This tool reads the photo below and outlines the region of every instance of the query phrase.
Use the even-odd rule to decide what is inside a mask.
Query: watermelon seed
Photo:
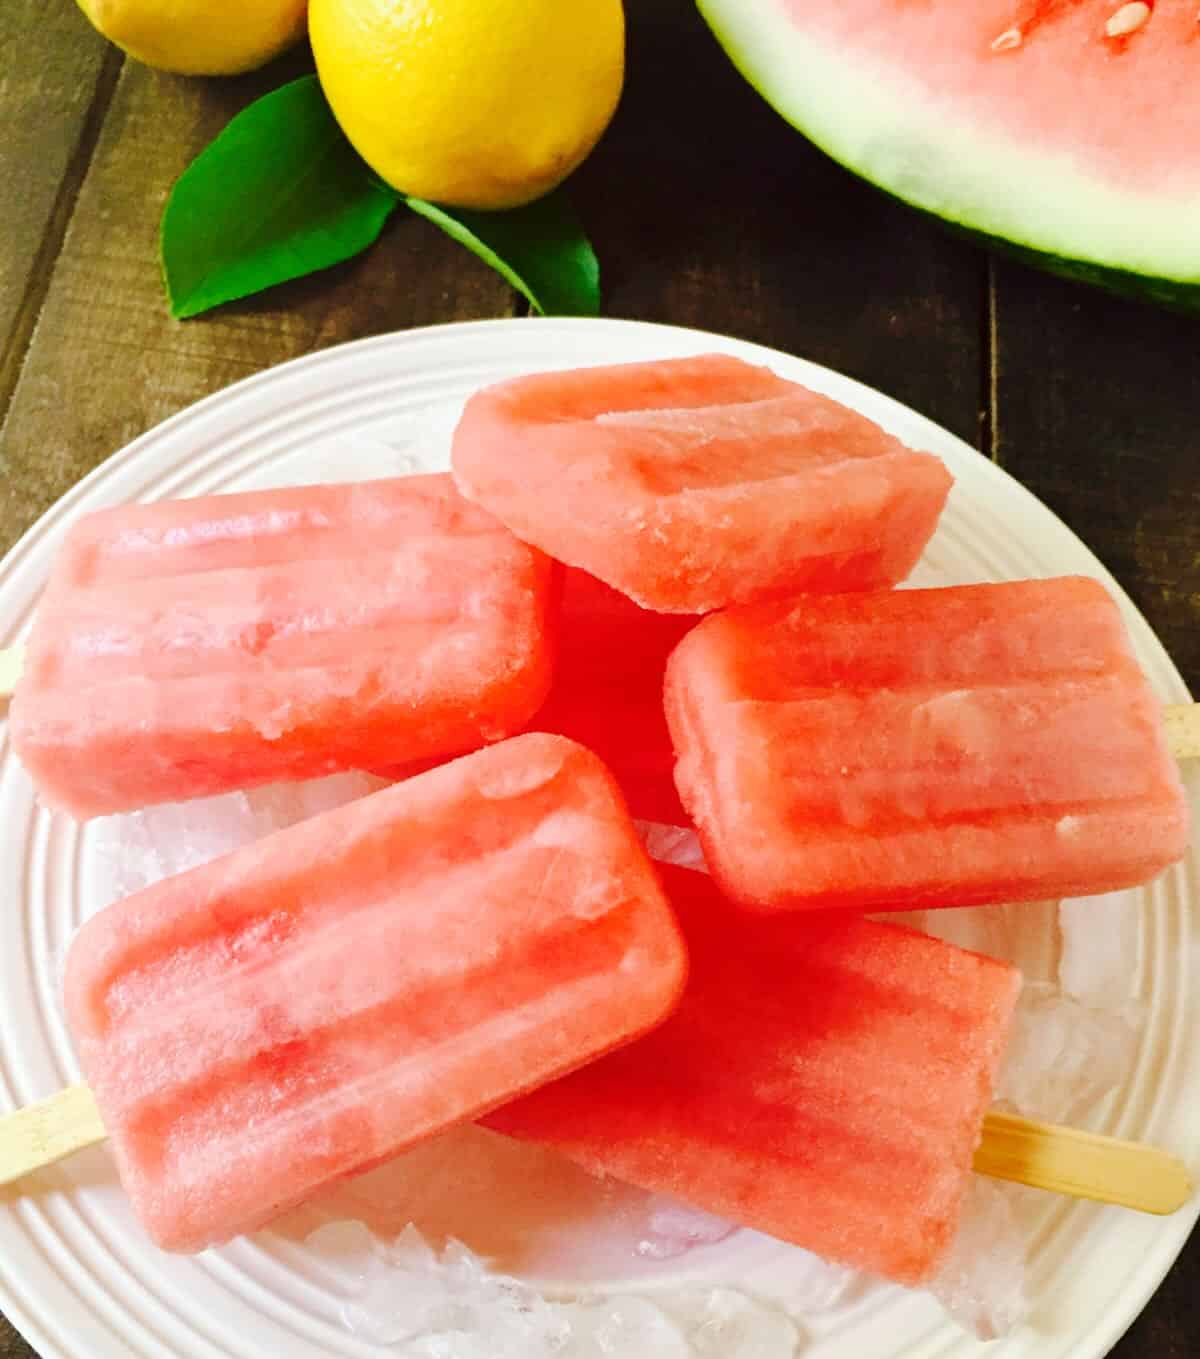
[[[998,53],[1013,50],[1020,46],[1023,40],[1023,35],[1020,27],[1011,27],[994,39],[990,45],[991,50]]]
[[[1134,0],[1123,5],[1108,18],[1105,27],[1105,34],[1111,38],[1124,37],[1137,31],[1147,22],[1151,14],[1150,6],[1141,0]]]

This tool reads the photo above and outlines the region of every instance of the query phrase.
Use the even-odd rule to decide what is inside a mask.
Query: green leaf
[[[373,179],[335,121],[315,76],[307,75],[263,97],[239,114],[180,177],[167,203],[162,222],[161,241],[164,278],[173,316],[191,317],[210,308],[343,261],[372,245],[397,204],[397,197]]]
[[[442,207],[409,196],[403,200],[415,212],[430,220],[496,270],[527,298],[538,314],[595,316],[599,310],[599,266],[593,250],[563,192],[559,190],[525,207],[503,212],[482,212]]]
[[[372,244],[400,202],[430,220],[498,271],[542,314],[595,315],[599,309],[599,268],[594,252],[561,190],[516,211],[488,213],[447,208],[396,193],[376,178],[353,149],[334,119],[315,76],[310,74],[262,98],[238,115],[180,177],[167,203],[162,222],[162,257],[165,282],[173,316],[183,318],[345,260]]]

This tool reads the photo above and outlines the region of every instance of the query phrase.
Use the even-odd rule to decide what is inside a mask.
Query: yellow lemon
[[[77,0],[94,27],[136,59],[156,68],[189,75],[221,75],[241,73],[261,65],[304,36],[307,0]]]
[[[318,75],[333,112],[357,151],[387,183],[404,192],[444,204],[481,209],[512,208],[547,193],[583,160],[608,124],[620,95],[624,66],[624,19],[620,0],[310,0],[309,29]]]

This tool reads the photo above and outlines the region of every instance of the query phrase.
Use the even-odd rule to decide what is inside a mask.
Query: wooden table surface
[[[784,125],[733,72],[687,0],[630,0],[629,85],[614,127],[575,181],[575,196],[603,263],[605,314],[699,327],[765,343],[827,364],[903,400],[975,445],[1041,496],[1100,556],[1147,616],[1193,688],[1200,680],[1200,362],[1200,321],[1124,302],[1032,272],[960,242],[843,173]],[[499,278],[418,217],[396,218],[376,248],[356,261],[190,323],[168,319],[155,256],[159,216],[172,181],[236,110],[308,65],[302,53],[241,79],[202,83],[154,73],[105,46],[67,0],[4,0],[0,7],[0,437],[0,549],[92,467],[139,433],[193,401],[255,371],[333,343],[415,325],[522,314],[524,306]],[[1114,1355],[1122,1359],[1182,1359],[1200,1354],[1200,1244],[1194,1241]],[[0,1318],[1,1359],[27,1359],[33,1353]]]

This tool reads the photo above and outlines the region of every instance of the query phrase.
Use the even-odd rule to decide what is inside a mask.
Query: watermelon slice
[[[1191,142],[1200,117],[1200,8],[1194,0],[1128,4],[1118,0],[982,0],[945,6],[901,0],[698,0],[700,10],[742,73],[784,117],[841,164],[900,199],[1052,270],[1176,304],[1200,308],[1200,167]]]

